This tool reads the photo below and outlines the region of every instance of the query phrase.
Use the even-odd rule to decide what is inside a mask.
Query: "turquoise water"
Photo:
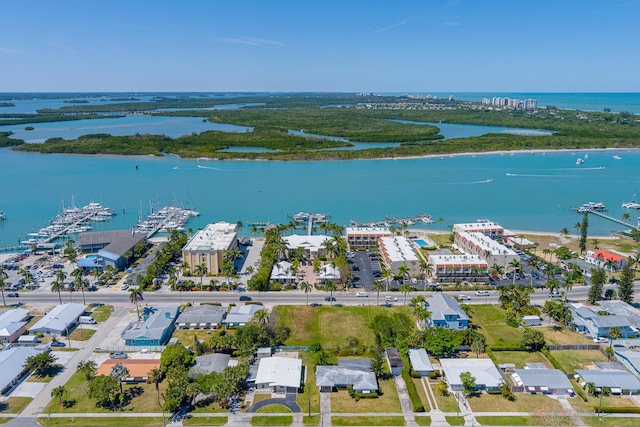
[[[206,161],[186,160],[173,157],[132,157],[30,154],[0,148],[0,207],[7,215],[7,220],[0,224],[0,245],[13,244],[26,233],[38,229],[60,211],[62,197],[68,207],[73,196],[78,207],[96,201],[116,210],[119,214],[108,222],[96,223],[94,229],[128,228],[138,220],[140,206],[144,215],[151,204],[157,207],[173,204],[196,208],[202,214],[186,225],[194,229],[214,221],[269,221],[279,223],[288,221],[286,215],[295,212],[330,212],[335,223],[347,225],[349,220],[364,221],[382,220],[387,216],[409,216],[424,213],[445,219],[443,225],[435,224],[427,226],[435,230],[457,222],[473,221],[477,218],[490,218],[508,228],[559,232],[564,226],[573,231],[573,225],[582,218],[569,208],[591,201],[608,204],[611,216],[620,217],[625,211],[619,205],[631,199],[640,178],[640,151],[592,151],[584,165],[576,166],[575,161],[586,153],[561,152],[477,155],[411,159],[304,162],[257,161]],[[621,227],[603,219],[590,217],[590,234],[606,235]],[[640,212],[628,211],[635,218]],[[612,159],[617,153],[622,159]]]
[[[420,246],[427,246],[427,243],[423,240],[415,240],[416,244],[418,244]]]

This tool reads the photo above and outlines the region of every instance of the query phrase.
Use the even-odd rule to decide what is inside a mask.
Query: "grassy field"
[[[132,427],[157,427],[162,425],[163,421],[162,417],[111,417],[101,418],[85,417],[71,418],[56,418],[38,417],[38,423],[45,427],[54,426],[94,427],[98,426],[103,427],[119,427],[123,426]]]
[[[567,327],[559,328],[545,328],[538,329],[544,333],[547,344],[556,345],[585,344],[593,344],[593,342],[583,334],[577,332],[572,330]]]
[[[571,418],[567,416],[551,416],[553,417],[543,416],[479,416],[475,418],[481,425],[496,426],[526,426],[530,425],[561,426],[569,426],[574,425]]]
[[[460,409],[455,397],[451,394],[448,396],[442,396],[437,390],[438,382],[432,382],[431,387],[434,393],[437,404],[439,409],[444,412],[456,412]]]
[[[489,305],[473,305],[472,310],[471,319],[473,323],[478,326],[480,330],[487,339],[487,345],[517,345],[521,338],[521,330],[518,328],[514,328],[506,325],[505,321],[504,312],[499,306]]]
[[[195,335],[199,340],[203,340],[206,342],[211,338],[211,332],[207,330],[198,330],[180,329],[176,329],[171,336],[174,338],[178,338],[180,344],[189,346],[193,345],[194,339]]]
[[[256,412],[261,413],[290,413],[293,411],[284,405],[280,404],[271,404],[265,406],[261,408]]]
[[[392,380],[379,380],[379,384],[383,394],[377,398],[363,398],[357,401],[348,394],[347,390],[340,390],[335,393],[331,393],[331,407],[332,413],[379,413],[402,412],[398,395]]]
[[[96,407],[95,400],[88,397],[86,391],[88,384],[80,373],[76,371],[65,385],[67,392],[66,399],[67,405],[63,407],[59,406],[56,401],[51,401],[42,413],[67,413],[71,414],[76,413],[112,413],[113,411],[100,407]],[[128,396],[133,396],[123,405],[122,412],[138,412],[143,413],[154,412],[158,412],[160,409],[157,402],[157,394],[154,384],[140,383],[138,384],[123,384],[123,389]],[[167,381],[163,381],[160,385],[160,393],[166,393]]]
[[[18,414],[22,412],[28,405],[33,399],[28,397],[10,397],[3,402],[0,402],[0,412],[5,412],[11,414]]]
[[[333,426],[404,426],[405,422],[404,417],[398,416],[363,417],[347,417],[333,416],[331,419]]]
[[[303,408],[303,412],[308,412],[309,408],[309,395],[310,393],[311,413],[320,413],[320,394],[317,386],[316,385],[316,379],[315,370],[316,366],[312,358],[308,354],[307,352],[302,352],[302,362],[307,370],[305,380],[304,393],[298,393],[296,399],[299,406]]]
[[[619,418],[621,417],[610,418],[603,416],[602,418],[594,417],[582,417],[583,421],[590,426],[617,427],[634,427],[638,426],[638,418]]]
[[[466,420],[462,417],[452,416],[446,416],[446,421],[452,426],[464,426]]]
[[[303,417],[303,425],[308,426],[316,426],[320,425],[321,420],[321,416],[317,415],[314,415],[310,416],[306,415],[304,416]]]
[[[545,363],[547,367],[552,368],[552,366],[540,352],[514,351],[496,351],[492,353],[499,364],[508,363],[514,363],[518,369],[523,368],[528,363]]]
[[[182,426],[218,426],[225,425],[228,421],[228,416],[221,416],[219,417],[190,417],[182,420]]]
[[[563,408],[557,401],[542,395],[534,395],[518,393],[515,401],[510,401],[498,394],[483,394],[479,397],[472,397],[467,400],[473,411],[480,412],[538,412],[543,411],[564,412]]]
[[[291,328],[291,334],[285,344],[290,345],[309,345],[315,342],[321,342],[324,348],[333,348],[343,345],[348,337],[355,336],[359,339],[361,344],[368,346],[374,344],[374,335],[368,326],[375,316],[381,314],[387,314],[393,311],[403,311],[407,313],[412,311],[407,307],[395,307],[391,308],[371,306],[336,307],[282,306],[277,307],[281,314],[282,321]]]
[[[428,416],[415,416],[415,420],[418,425],[421,426],[430,426],[431,424],[431,418]]]
[[[551,354],[563,368],[566,373],[575,373],[575,369],[588,369],[592,362],[607,362],[607,357],[597,350],[582,350],[578,351],[572,350],[557,350],[550,352]]]
[[[412,378],[412,380],[414,384],[419,397],[426,412],[429,412],[430,408],[429,401],[427,398],[423,384],[422,379],[416,378]]]
[[[92,329],[88,329],[83,327],[82,329],[80,328],[76,328],[69,336],[70,339],[73,340],[81,341],[85,341],[89,339],[95,334],[96,330]]]
[[[598,407],[600,403],[600,397],[587,396],[588,401],[584,402],[581,398],[577,398],[569,400],[575,409],[579,412],[591,413],[594,412],[594,407]],[[608,406],[617,407],[636,407],[635,403],[631,400],[627,398],[619,396],[602,396],[602,406],[604,407]],[[578,385],[572,381],[574,387],[581,387]]]
[[[293,416],[254,416],[251,420],[251,425],[256,426],[290,426],[293,422]]]
[[[89,314],[98,322],[103,322],[107,320],[111,315],[114,309],[114,307],[110,305],[105,305],[103,306],[95,307],[93,311]]]

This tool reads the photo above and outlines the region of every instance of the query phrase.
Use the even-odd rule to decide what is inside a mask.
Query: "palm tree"
[[[138,306],[139,301],[143,300],[143,290],[139,287],[131,287],[129,290],[129,296],[130,302],[134,303],[136,307],[137,312],[138,320],[140,320],[139,305]]]
[[[88,360],[86,361],[82,361],[78,362],[77,367],[77,371],[83,374],[88,381],[92,379],[94,376],[97,368],[97,364],[93,361]]]
[[[269,314],[266,309],[262,309],[262,310],[257,311],[254,316],[259,325],[263,327],[268,323],[269,319]]]
[[[403,280],[409,276],[409,267],[405,264],[404,263],[398,267],[398,273],[402,276]]]
[[[61,384],[60,386],[53,388],[50,394],[52,398],[60,400],[59,401],[59,405],[61,406],[64,404],[63,401],[66,391],[65,387]]]
[[[8,278],[8,275],[3,267],[0,267],[0,290],[2,294],[2,297],[3,305],[6,305],[5,296],[4,292],[6,284],[5,280]]]
[[[120,385],[120,394],[123,394],[122,380],[130,375],[129,371],[126,366],[120,363],[116,363],[118,364],[114,365],[111,371],[110,375],[118,380]]]
[[[503,267],[499,264],[495,263],[497,264],[493,264],[489,270],[489,272],[492,276],[500,278],[504,273],[504,271]]]
[[[378,291],[377,292],[377,298],[376,305],[379,305],[379,294],[381,290],[385,288],[385,284],[381,281],[379,280],[377,280],[373,282],[372,286],[372,290]]]
[[[585,389],[589,395],[591,395],[595,394],[597,388],[594,382],[589,382],[585,384]]]
[[[194,268],[194,273],[200,276],[200,283],[201,281],[200,287],[202,291],[203,287],[203,278],[208,272],[207,266],[203,263],[198,265]]]
[[[564,298],[565,302],[567,298],[567,293],[572,290],[573,286],[573,282],[566,277],[565,278],[561,285],[564,291]]]
[[[308,295],[311,291],[313,287],[310,283],[306,282],[302,282],[300,285],[300,289],[305,293],[306,297],[306,304],[309,305],[308,300]]]
[[[520,273],[521,268],[521,264],[519,260],[517,259],[513,259],[509,264],[510,267],[513,274],[513,277],[512,284],[515,284],[515,280],[516,274]]]
[[[623,221],[627,222],[631,220],[631,215],[628,213],[623,213],[621,217],[622,221]]]
[[[581,222],[576,222],[573,227],[576,231],[576,235],[577,235],[581,232],[582,226]]]
[[[424,283],[424,291],[428,290],[427,289],[427,279],[431,278],[433,276],[434,270],[434,265],[422,258],[420,259],[419,268],[420,272],[422,275]]]
[[[550,278],[546,281],[545,285],[549,290],[552,294],[556,293],[557,291],[560,287],[560,283],[554,278]]]
[[[608,282],[611,282],[611,273],[613,273],[617,272],[618,268],[618,264],[612,259],[607,259],[607,260],[604,264],[604,266],[608,273]]]
[[[236,226],[236,230],[239,234],[242,229],[243,229],[244,225],[242,221],[237,221]]]
[[[325,285],[325,290],[329,291],[330,293],[330,305],[333,305],[333,293],[337,290],[336,283],[332,281],[328,281]]]
[[[57,279],[52,282],[51,287],[51,291],[53,292],[57,292],[59,296],[59,301],[60,305],[62,305],[61,296],[61,290],[63,290],[64,286],[64,282],[62,282]]]
[[[157,392],[157,401],[160,408],[162,406],[160,402],[160,394],[159,385],[163,378],[162,371],[158,368],[153,368],[148,373],[148,379],[147,381],[154,384]]]
[[[23,277],[23,281],[25,285],[34,281],[33,275],[31,273],[29,269],[25,268],[20,268],[17,273]]]
[[[562,236],[566,238],[567,237],[571,234],[570,233],[568,229],[569,228],[564,227],[560,232]]]
[[[411,284],[409,283],[403,283],[403,284],[399,289],[404,295],[404,301],[403,305],[407,305],[406,304],[407,295],[412,291]]]
[[[593,238],[595,239],[592,239],[592,244],[593,244],[595,249],[599,249],[599,243],[600,243],[598,239],[597,238]]]
[[[612,345],[612,340],[622,338],[622,333],[619,327],[614,326],[610,328],[608,336],[609,336],[610,342],[610,348]]]
[[[74,284],[75,288],[80,288],[82,293],[83,303],[84,304],[86,305],[85,297],[84,292],[84,287],[86,282],[84,279],[84,273],[82,269],[77,267],[72,271],[71,275],[74,277]]]

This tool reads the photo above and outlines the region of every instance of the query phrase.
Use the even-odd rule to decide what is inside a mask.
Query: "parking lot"
[[[351,287],[358,288],[362,288],[368,291],[371,291],[373,282],[377,280],[382,280],[382,268],[375,252],[371,251],[367,251],[365,252],[353,252],[347,259],[353,271],[353,278],[351,283]]]

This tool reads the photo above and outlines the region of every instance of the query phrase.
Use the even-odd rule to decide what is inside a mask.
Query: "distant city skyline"
[[[433,93],[444,92],[640,92],[640,83],[636,77],[639,61],[632,44],[640,35],[636,20],[640,13],[640,0],[538,1],[534,2],[453,0],[407,1],[354,0],[350,1],[192,1],[178,2],[163,0],[92,2],[81,1],[9,0],[2,2],[3,24],[0,28],[0,92],[120,91],[217,91],[305,91]]]

